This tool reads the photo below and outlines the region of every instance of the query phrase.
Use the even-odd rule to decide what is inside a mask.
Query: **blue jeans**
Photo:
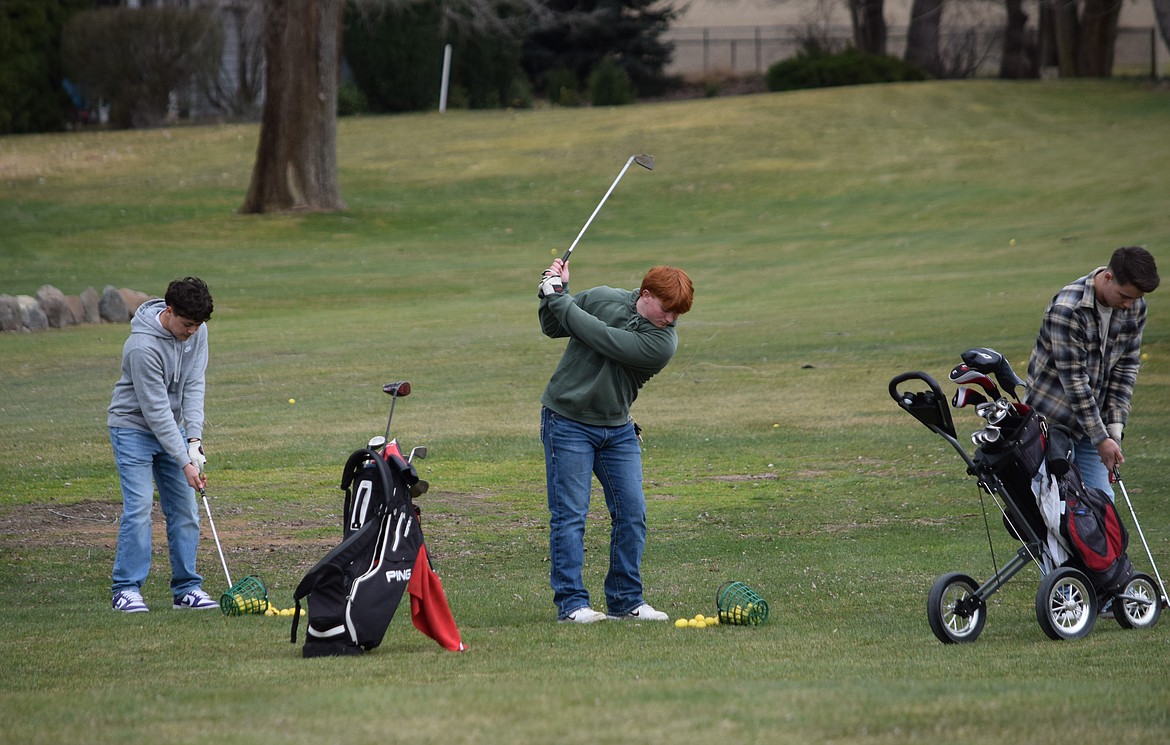
[[[541,438],[545,449],[547,490],[550,515],[550,581],[560,619],[591,603],[582,578],[585,529],[593,474],[597,476],[602,487],[611,520],[609,568],[604,584],[608,613],[617,615],[629,612],[643,603],[640,565],[646,538],[646,510],[642,484],[641,450],[632,422],[616,427],[596,427],[571,420],[543,408],[541,423]]]
[[[1100,489],[1106,492],[1113,500],[1114,494],[1110,481],[1110,474],[1102,461],[1096,447],[1086,436],[1075,441],[1073,445],[1073,459],[1086,486]]]
[[[181,468],[152,433],[130,428],[110,427],[110,437],[122,490],[123,506],[112,577],[112,593],[127,589],[140,590],[145,582],[151,566],[151,517],[154,489],[157,484],[160,504],[165,520],[171,567],[171,591],[176,597],[201,586],[202,578],[195,570],[196,551],[198,546],[200,513],[194,490],[187,482]]]

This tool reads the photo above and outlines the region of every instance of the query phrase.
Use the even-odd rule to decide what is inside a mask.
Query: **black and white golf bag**
[[[418,512],[412,501],[412,486],[420,483],[416,471],[397,454],[397,447],[382,454],[367,448],[353,452],[346,463],[340,488],[345,491],[342,542],[322,559],[304,577],[294,592],[295,609],[290,640],[295,644],[302,599],[308,598],[308,619],[303,657],[357,654],[378,647],[407,589],[423,543]]]

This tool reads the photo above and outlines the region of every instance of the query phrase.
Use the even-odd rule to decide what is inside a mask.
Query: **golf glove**
[[[564,288],[560,276],[556,275],[550,275],[543,278],[539,285],[538,294],[538,298],[544,298],[556,294],[564,293]]]
[[[191,463],[195,465],[198,471],[202,473],[207,462],[202,446],[201,440],[190,440],[188,443],[188,453]]]

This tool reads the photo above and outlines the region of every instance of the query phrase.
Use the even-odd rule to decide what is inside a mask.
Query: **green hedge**
[[[840,53],[830,53],[818,50],[805,51],[792,58],[778,62],[770,67],[766,74],[766,83],[769,90],[774,91],[893,82],[927,80],[931,76],[922,68],[894,57],[868,54],[851,47]]]

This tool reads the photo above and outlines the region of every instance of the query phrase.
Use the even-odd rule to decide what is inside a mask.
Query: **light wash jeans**
[[[619,616],[643,604],[640,565],[646,538],[646,510],[642,484],[641,450],[632,421],[618,427],[597,427],[570,420],[545,408],[542,412],[541,436],[545,451],[547,492],[550,515],[550,581],[560,619],[591,603],[583,581],[584,537],[592,480],[590,475],[596,475],[602,487],[611,520],[609,568],[604,584],[608,613]]]
[[[180,467],[152,433],[130,428],[110,427],[110,437],[122,490],[123,506],[112,577],[112,593],[126,589],[141,590],[151,567],[151,516],[155,484],[158,489],[160,505],[165,518],[171,568],[170,590],[176,597],[202,586],[202,577],[194,570],[200,531],[200,513],[194,490],[187,482]]]
[[[1075,441],[1073,447],[1073,459],[1086,486],[1100,489],[1106,492],[1112,500],[1115,496],[1110,480],[1110,475],[1101,459],[1096,447],[1086,436]]]

